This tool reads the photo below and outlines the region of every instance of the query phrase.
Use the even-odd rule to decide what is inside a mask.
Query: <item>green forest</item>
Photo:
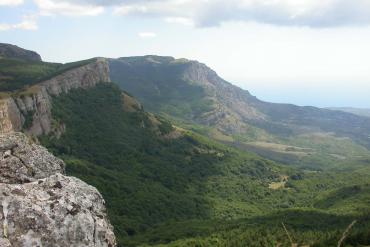
[[[141,109],[134,112],[125,112],[122,97],[122,91],[113,84],[102,83],[88,90],[77,89],[53,99],[53,116],[55,125],[65,124],[67,130],[58,140],[53,134],[40,138],[42,144],[67,163],[67,174],[75,176],[98,188],[106,200],[110,219],[114,227],[120,246],[261,246],[288,246],[289,240],[282,226],[282,222],[286,225],[295,242],[312,246],[335,246],[346,228],[353,220],[358,220],[346,240],[346,246],[370,245],[370,192],[369,178],[370,170],[367,160],[346,160],[339,166],[323,171],[314,172],[283,165],[217,142],[199,134],[173,126],[165,119],[156,116],[157,121],[152,120],[153,116]],[[178,131],[182,134],[174,138],[166,138],[167,133]]]
[[[27,61],[18,59],[8,58],[0,58],[0,92],[10,92],[22,89],[29,87],[40,82],[50,79],[62,73],[67,71],[90,63],[97,59],[91,59],[75,62],[63,64],[57,63],[53,63],[34,61]]]

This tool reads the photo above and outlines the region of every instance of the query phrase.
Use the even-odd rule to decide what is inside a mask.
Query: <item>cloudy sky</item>
[[[46,61],[68,62],[98,56],[112,57],[154,54],[188,58],[202,61],[218,72],[223,78],[248,90],[262,99],[277,102],[287,102],[301,105],[370,107],[370,0],[0,0],[0,42],[10,43],[38,51]]]

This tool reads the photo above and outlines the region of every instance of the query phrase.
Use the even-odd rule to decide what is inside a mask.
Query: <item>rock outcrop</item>
[[[246,132],[250,127],[248,122],[253,121],[262,121],[267,117],[250,103],[256,100],[248,91],[242,90],[219,77],[216,72],[200,62],[183,59],[175,59],[171,57],[147,56],[143,57],[133,57],[114,59],[109,59],[111,78],[121,86],[125,90],[136,97],[148,108],[154,112],[161,112],[165,111],[169,114],[173,113],[177,114],[173,109],[179,110],[178,112],[186,113],[181,116],[177,116],[197,123],[214,127],[227,133],[238,134]]]
[[[320,133],[342,137],[350,138],[358,144],[370,149],[370,137],[363,133],[370,133],[370,119],[343,112],[311,107],[304,107],[287,104],[279,104],[264,102],[253,96],[249,92],[231,84],[223,79],[213,70],[201,63],[184,59],[175,59],[170,57],[148,56],[141,57],[126,57],[115,59],[109,59],[111,78],[122,88],[139,100],[145,108],[156,113],[164,113],[176,118],[210,127],[222,135],[247,137],[245,140],[253,140],[283,143],[289,138],[308,134],[313,135]],[[217,140],[221,135],[210,134]],[[236,140],[238,147],[240,140]]]
[[[202,63],[195,61],[187,61],[182,74],[182,78],[187,81],[204,88],[207,93],[208,98],[216,103],[211,111],[202,113],[196,120],[199,123],[211,126],[215,126],[219,129],[224,131],[227,133],[236,133],[238,134],[246,132],[249,128],[248,121],[259,121],[263,120],[267,117],[250,103],[256,99],[250,93],[235,86],[219,77],[217,73]]]
[[[2,43],[0,43],[0,59],[1,57],[8,58],[12,58],[25,60],[34,61],[41,61],[41,56],[37,53],[36,52],[27,50],[14,45]]]
[[[47,149],[31,142],[24,134],[18,133],[14,133],[10,135],[0,135],[0,183],[15,184],[20,184],[35,181],[38,179],[46,178],[57,173],[64,173],[64,162],[55,157],[47,151]]]
[[[23,131],[30,135],[37,136],[44,134],[48,134],[52,131],[59,132],[63,130],[63,126],[53,126],[51,115],[52,97],[57,96],[63,93],[68,93],[70,90],[78,88],[90,88],[101,82],[110,82],[109,67],[104,58],[98,58],[95,62],[70,70],[41,83],[35,85],[21,92],[16,93],[0,100],[0,133],[7,133],[13,131]]]
[[[112,227],[108,221],[103,198],[95,188],[86,184],[79,179],[63,175],[64,163],[46,151],[46,149],[33,143],[24,134],[18,133],[0,134],[0,228],[0,246],[50,246],[69,247],[116,246],[115,238]]]

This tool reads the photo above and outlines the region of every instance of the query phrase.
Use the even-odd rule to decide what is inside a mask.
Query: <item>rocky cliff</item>
[[[217,73],[202,63],[185,59],[175,59],[171,57],[149,56],[142,57],[129,57],[109,60],[110,66],[111,78],[125,90],[132,94],[141,101],[148,110],[156,112],[163,112],[181,118],[210,126],[214,126],[229,133],[240,133],[244,132],[249,128],[248,121],[264,120],[266,116],[255,108],[249,102],[256,99],[246,91],[234,86],[217,75]]]
[[[204,89],[208,96],[213,102],[217,102],[212,110],[204,113],[199,117],[198,122],[211,126],[216,126],[223,130],[225,130],[230,133],[240,133],[248,129],[248,124],[245,124],[250,120],[263,120],[266,116],[257,109],[250,103],[256,100],[248,91],[241,89],[222,79],[216,72],[205,65],[206,64],[188,60],[185,64],[182,74],[182,78],[186,81],[197,84]]]
[[[0,134],[0,228],[0,246],[53,246],[67,247],[116,246],[115,238],[112,227],[108,221],[103,198],[96,189],[76,178],[64,176],[64,162],[48,153],[46,149],[35,144],[23,134],[19,133]]]
[[[11,58],[26,60],[33,61],[41,61],[41,56],[37,53],[33,51],[26,50],[17,46],[9,44],[0,43],[0,57]]]
[[[145,108],[153,112],[164,113],[173,117],[216,129],[223,134],[241,137],[245,140],[250,140],[286,142],[287,137],[294,139],[298,136],[305,134],[313,135],[318,132],[336,136],[350,138],[360,145],[370,148],[370,138],[363,133],[370,133],[370,122],[369,118],[358,116],[351,114],[312,107],[302,107],[289,104],[278,104],[261,101],[247,91],[235,86],[218,76],[216,72],[202,63],[185,59],[175,59],[170,57],[150,56],[128,57],[109,60],[111,77],[122,88],[139,100]],[[211,136],[219,137],[219,132],[215,136],[212,131]]]
[[[48,134],[52,131],[58,132],[63,131],[63,126],[53,126],[51,115],[51,102],[53,96],[57,96],[63,93],[68,93],[71,89],[82,88],[90,88],[101,82],[110,82],[109,71],[109,67],[105,59],[99,57],[95,62],[76,68],[70,70],[54,77],[48,80],[35,85],[20,92],[14,93],[0,99],[0,129],[1,133],[7,133],[13,131],[23,131],[30,135],[37,136],[44,134]]]

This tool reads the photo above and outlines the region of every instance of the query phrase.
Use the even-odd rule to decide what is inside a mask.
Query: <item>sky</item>
[[[98,56],[111,57],[133,56],[150,54],[171,56],[196,60],[205,63],[226,80],[247,90],[261,99],[268,101],[317,106],[321,107],[344,106],[370,108],[370,0],[197,0],[0,0],[0,42],[13,44],[36,51],[47,61],[60,62],[69,62]]]

